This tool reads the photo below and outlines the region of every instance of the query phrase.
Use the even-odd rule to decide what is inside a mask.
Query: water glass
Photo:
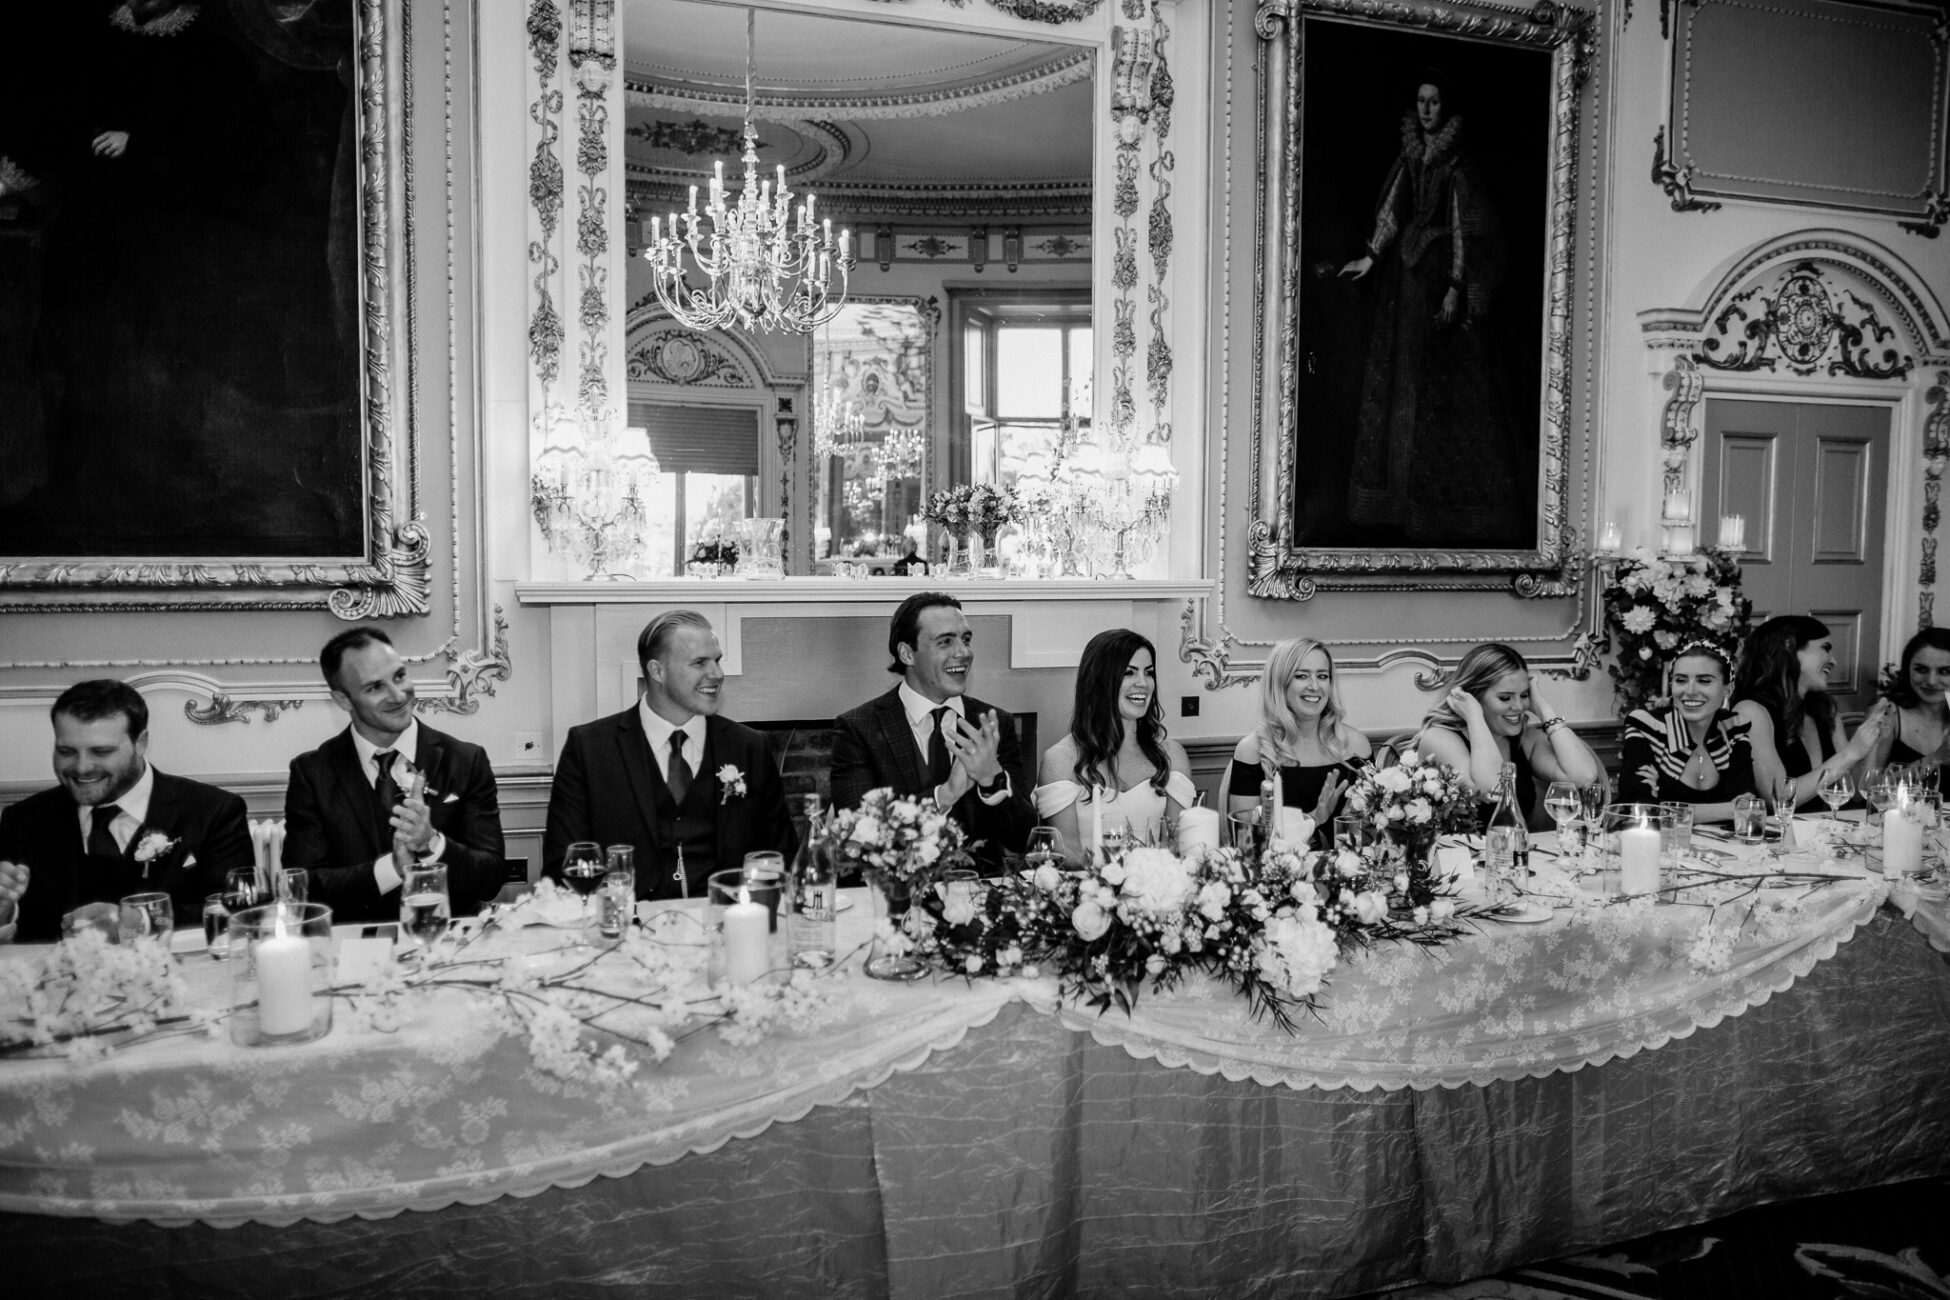
[[[1334,817],[1334,843],[1337,848],[1359,851],[1368,843],[1373,830],[1366,815],[1361,813],[1344,813]]]
[[[202,918],[206,942],[206,951],[213,960],[223,960],[228,957],[230,943],[228,933],[230,913],[225,904],[226,895],[222,892],[209,894],[204,901]]]
[[[433,863],[409,867],[404,874],[401,889],[401,929],[415,944],[409,960],[430,953],[434,945],[447,931],[451,918],[451,905],[446,864]]]
[[[277,902],[303,903],[308,901],[308,891],[309,877],[305,869],[284,868],[280,870],[277,881]]]
[[[1256,855],[1259,841],[1259,809],[1255,808],[1230,814],[1228,820],[1231,830],[1232,845],[1241,854],[1249,857]]]
[[[605,940],[620,939],[634,911],[636,894],[633,845],[615,844],[606,848],[606,869],[600,897],[600,932]]]
[[[167,948],[173,929],[173,904],[169,894],[161,892],[146,892],[123,897],[119,905],[119,937],[121,942],[128,943],[140,938],[155,938]]]
[[[1742,794],[1733,800],[1733,829],[1735,837],[1743,843],[1760,844],[1764,837],[1764,826],[1766,818],[1764,801],[1756,794]]]
[[[1691,853],[1691,840],[1696,808],[1690,803],[1679,801],[1668,801],[1660,805],[1667,815],[1667,820],[1663,828],[1663,852],[1669,857],[1674,859]]]

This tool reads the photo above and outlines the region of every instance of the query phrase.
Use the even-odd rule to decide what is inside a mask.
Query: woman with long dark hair
[[[1445,699],[1427,713],[1413,746],[1424,757],[1453,767],[1487,812],[1493,801],[1503,763],[1515,764],[1516,800],[1527,823],[1540,828],[1549,824],[1538,806],[1537,782],[1569,781],[1581,786],[1595,783],[1605,774],[1598,758],[1563,718],[1544,702],[1520,653],[1505,644],[1485,643],[1464,654]]]
[[[1293,638],[1275,645],[1261,680],[1259,723],[1235,748],[1228,792],[1228,811],[1245,811],[1257,805],[1263,781],[1277,772],[1283,806],[1300,809],[1315,821],[1316,835],[1331,834],[1332,820],[1348,783],[1371,754],[1371,744],[1363,733],[1347,723],[1339,695],[1333,661],[1325,644],[1313,638]]]
[[[1922,763],[1940,767],[1950,756],[1950,629],[1932,626],[1913,635],[1904,647],[1894,675],[1883,682],[1882,698],[1876,708],[1894,714],[1894,726],[1885,725],[1868,762],[1874,767]]]
[[[1115,629],[1097,634],[1086,646],[1079,666],[1069,733],[1044,753],[1034,800],[1041,820],[1061,832],[1070,861],[1078,860],[1086,843],[1081,829],[1099,816],[1105,834],[1126,830],[1140,837],[1163,837],[1166,822],[1196,799],[1183,747],[1167,738],[1156,687],[1156,653],[1151,641],[1134,631]]]
[[[1885,713],[1873,711],[1852,739],[1845,740],[1834,701],[1826,689],[1827,674],[1833,667],[1833,639],[1826,624],[1808,615],[1782,615],[1766,620],[1750,634],[1743,648],[1735,680],[1734,711],[1749,724],[1758,790],[1771,796],[1777,782],[1785,778],[1795,780],[1794,804],[1797,808],[1814,799],[1826,777],[1858,766],[1873,751]]]

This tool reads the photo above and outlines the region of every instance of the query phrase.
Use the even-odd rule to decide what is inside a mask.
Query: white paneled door
[[[1776,614],[1809,613],[1826,623],[1834,636],[1834,663],[1828,687],[1850,723],[1873,703],[1878,663],[1891,413],[1881,406],[1710,398],[1705,404],[1701,536],[1715,537],[1719,516],[1738,513],[1746,519],[1743,586],[1754,602],[1754,623]]]

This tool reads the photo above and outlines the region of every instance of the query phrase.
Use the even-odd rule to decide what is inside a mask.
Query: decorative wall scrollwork
[[[1940,370],[1926,396],[1930,409],[1924,432],[1924,500],[1918,620],[1919,629],[1934,626],[1933,590],[1936,579],[1937,530],[1941,520],[1941,490],[1946,464],[1950,462],[1950,370]]]
[[[479,711],[481,697],[495,696],[495,683],[508,681],[513,674],[507,634],[509,625],[501,605],[496,603],[493,607],[493,636],[490,649],[485,652],[479,649],[457,650],[452,639],[442,649],[451,664],[446,671],[450,692],[447,696],[422,696],[415,701],[419,711],[472,715]]]
[[[1814,262],[1802,261],[1789,268],[1767,293],[1766,286],[1756,284],[1733,296],[1712,319],[1711,329],[1696,356],[1698,363],[1715,369],[1733,371],[1775,370],[1782,363],[1794,374],[1806,376],[1818,372],[1867,379],[1902,378],[1915,365],[1914,358],[1889,345],[1896,335],[1874,306],[1848,288],[1832,288]]]
[[[237,723],[248,725],[251,720],[248,715],[251,710],[260,711],[266,724],[274,723],[283,711],[300,709],[305,701],[298,699],[271,700],[267,699],[237,700],[227,694],[215,693],[207,705],[200,705],[194,700],[185,701],[184,714],[189,721],[197,725],[210,726]]]
[[[1713,212],[1724,206],[1719,202],[1700,199],[1692,194],[1690,183],[1694,169],[1690,166],[1678,166],[1667,157],[1666,128],[1662,126],[1655,131],[1653,157],[1650,172],[1653,183],[1659,185],[1670,199],[1672,210],[1676,212]]]

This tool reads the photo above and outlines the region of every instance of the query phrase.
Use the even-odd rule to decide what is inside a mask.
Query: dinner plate
[[[1521,902],[1508,905],[1500,909],[1485,914],[1489,920],[1514,924],[1538,924],[1552,919],[1553,913],[1551,909],[1534,902]]]
[[[844,912],[852,909],[855,905],[855,899],[842,893],[837,897],[835,908],[836,912]]]

